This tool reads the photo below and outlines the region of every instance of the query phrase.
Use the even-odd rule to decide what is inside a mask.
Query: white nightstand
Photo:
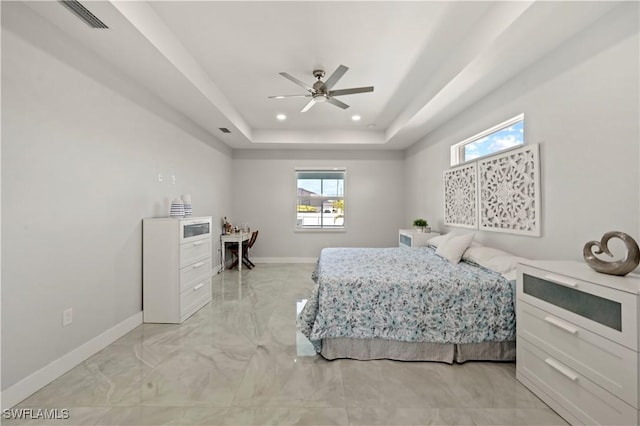
[[[618,277],[595,272],[582,262],[528,261],[518,267],[517,288],[517,355],[516,378],[572,424],[639,425],[639,343],[638,324],[640,305],[640,279],[636,276]]]
[[[426,246],[428,240],[441,234],[434,232],[421,232],[416,229],[399,229],[399,247],[417,247]]]

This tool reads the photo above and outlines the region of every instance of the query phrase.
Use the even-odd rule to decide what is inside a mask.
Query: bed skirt
[[[403,342],[378,339],[331,338],[322,340],[322,349],[320,353],[324,358],[331,360],[343,358],[362,360],[387,359],[405,361],[433,361],[449,363],[463,363],[467,361],[514,361],[516,357],[516,341],[490,342],[467,344],[445,344],[422,342]]]

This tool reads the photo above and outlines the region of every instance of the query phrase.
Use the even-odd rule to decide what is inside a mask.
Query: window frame
[[[342,200],[344,205],[346,201],[347,171],[346,167],[295,167],[294,171],[295,189],[296,193],[294,210],[295,214],[294,219],[294,232],[319,232],[323,233],[332,232],[346,232],[346,225],[347,223],[345,209],[343,208],[342,216],[343,222],[341,226],[323,226],[322,224],[318,226],[308,226],[300,225],[298,221],[298,206],[301,199],[309,198],[318,201],[323,205],[325,201],[334,200]],[[342,195],[332,195],[302,196],[298,195],[298,187],[299,173],[320,173],[329,172],[342,173],[343,176]]]
[[[517,115],[494,126],[468,138],[451,146],[451,152],[450,165],[453,167],[501,153],[514,149],[520,148],[526,145],[525,132],[524,134],[525,124],[524,126],[525,119],[524,112]],[[523,122],[523,143],[499,150],[480,156],[468,160],[464,160],[464,152],[465,146],[469,145],[485,137],[489,136],[513,125],[521,121]]]

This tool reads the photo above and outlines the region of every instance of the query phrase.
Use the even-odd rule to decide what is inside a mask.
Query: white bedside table
[[[517,353],[516,378],[571,424],[640,425],[639,396],[640,392],[639,357],[640,278],[633,274],[623,277],[601,274],[592,270],[583,262],[559,261],[526,261],[518,266],[517,291]]]
[[[416,229],[400,229],[398,239],[400,247],[417,247],[426,246],[428,240],[441,234],[434,232],[421,232]]]

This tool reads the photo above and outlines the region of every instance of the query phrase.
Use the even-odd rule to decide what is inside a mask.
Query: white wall
[[[359,246],[380,247],[397,245],[397,231],[402,224],[404,200],[403,154],[399,152],[377,151],[297,151],[244,150],[234,151],[233,170],[233,217],[227,218],[233,223],[247,223],[252,228],[259,229],[260,233],[252,256],[266,258],[300,258],[317,257],[324,246]],[[346,166],[345,210],[346,232],[295,232],[296,181],[294,171],[296,167],[337,167]]]
[[[115,90],[104,85],[103,80],[118,82],[112,71],[102,65],[91,68],[98,60],[53,29],[37,21],[38,30],[27,28],[36,22],[5,9],[3,4],[2,51],[2,385],[3,391],[37,371],[141,311],[141,218],[152,216],[167,216],[169,199],[182,194],[191,193],[194,214],[220,217],[231,205],[231,150],[218,141],[195,138],[202,129],[188,128],[188,122],[180,117],[173,117],[183,128],[167,121],[168,110],[163,111],[161,103],[132,86],[123,85]],[[62,310],[73,307],[73,323],[66,328],[61,326]],[[144,108],[139,104],[152,104],[165,118]],[[165,174],[164,183],[158,183],[157,173]],[[176,176],[176,185],[171,184],[170,173]]]
[[[3,390],[141,311],[141,217],[166,215],[168,201],[183,192],[192,194],[195,215],[212,215],[215,222],[226,216],[235,223],[246,223],[261,231],[253,256],[264,258],[312,258],[325,246],[396,246],[398,228],[409,226],[413,217],[427,217],[434,228],[442,229],[442,170],[449,168],[449,146],[522,111],[526,114],[526,140],[542,145],[543,237],[537,238],[479,232],[478,240],[534,258],[580,258],[583,243],[615,228],[640,239],[638,32],[637,3],[628,3],[563,47],[403,153],[378,151],[238,151],[233,153],[218,140],[211,140],[203,131],[107,67],[42,21],[15,13],[20,7],[2,8],[2,380]],[[347,167],[347,231],[343,233],[294,233],[295,182],[293,173],[295,166]],[[62,309],[74,308],[74,322],[70,327],[61,328]],[[177,184],[157,182],[157,173],[176,174]]]
[[[539,143],[541,147],[542,238],[526,237],[493,232],[476,232],[476,240],[532,258],[582,260],[582,248],[587,241],[600,238],[604,232],[615,230],[626,232],[640,241],[639,63],[638,3],[626,3],[529,69],[441,127],[406,151],[407,219],[420,215],[426,216],[441,231],[452,230],[443,226],[443,185],[442,172],[450,167],[450,146],[521,112],[525,112],[525,138],[528,143]]]

